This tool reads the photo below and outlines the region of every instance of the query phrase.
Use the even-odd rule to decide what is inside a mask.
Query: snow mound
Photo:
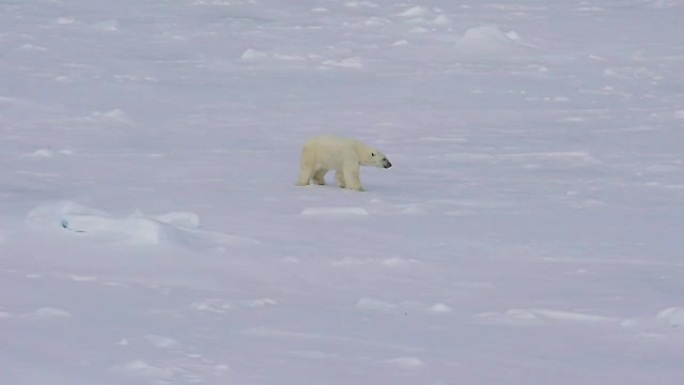
[[[54,151],[48,148],[44,148],[42,149],[38,149],[30,153],[24,154],[24,157],[35,158],[48,158],[54,156]]]
[[[155,216],[147,216],[138,210],[129,216],[119,217],[110,214],[104,211],[85,206],[70,201],[45,204],[37,207],[28,213],[27,218],[30,223],[49,229],[57,229],[82,236],[140,245],[158,245],[162,243],[169,243],[199,246],[203,244],[222,244],[248,241],[255,242],[249,239],[215,232],[200,230],[200,220],[198,214],[186,212],[173,212]]]
[[[173,212],[155,216],[153,218],[163,223],[173,225],[177,227],[189,229],[198,229],[200,226],[200,218],[197,214],[189,212]]]
[[[383,17],[379,17],[373,16],[364,21],[364,25],[369,26],[386,26],[392,23],[389,19]]]
[[[34,313],[33,312],[30,316],[41,318],[70,318],[71,314],[68,311],[56,308],[48,307],[38,308]]]
[[[51,307],[43,307],[30,312],[22,313],[0,312],[0,318],[13,318],[35,320],[60,319],[66,319],[72,317],[71,313],[65,310]]]
[[[631,318],[626,319],[621,322],[621,326],[638,330],[651,331],[666,329],[674,329],[684,327],[684,307],[673,306],[665,309],[659,312],[655,315],[651,315],[643,317]]]
[[[533,46],[527,43],[517,32],[513,31],[504,32],[496,25],[484,25],[467,29],[461,37],[457,40],[456,45],[457,50],[463,53],[472,54],[486,54],[505,53],[522,49],[533,48]]]
[[[672,327],[677,327],[684,326],[684,307],[671,307],[662,311],[657,314],[656,318],[659,322],[663,323]]]
[[[91,27],[94,29],[103,32],[118,32],[120,29],[120,24],[118,20],[114,19],[109,19],[111,20],[106,20],[96,23]]]
[[[401,18],[410,24],[424,24],[440,26],[451,25],[451,20],[438,9],[432,9],[422,6],[415,6],[395,15],[397,17]],[[429,29],[424,31],[429,32]]]
[[[176,340],[172,338],[164,336],[154,335],[146,335],[145,338],[150,344],[156,347],[164,349],[176,347],[181,344]]]
[[[428,312],[435,314],[441,314],[448,313],[452,312],[452,310],[448,305],[441,303],[437,303],[429,308]]]
[[[22,155],[22,157],[27,158],[39,159],[44,158],[49,158],[53,157],[57,155],[73,155],[73,152],[69,150],[62,150],[56,151],[50,148],[40,148],[28,153]]]
[[[403,17],[423,17],[432,16],[433,12],[429,9],[425,7],[421,6],[415,6],[397,14],[396,16]]]
[[[415,357],[400,357],[386,360],[385,359],[384,363],[392,366],[399,369],[412,370],[416,370],[421,369],[425,367],[425,363],[419,358]]]
[[[322,63],[324,67],[335,67],[339,68],[358,69],[362,68],[363,66],[360,59],[356,57],[348,58],[338,60],[327,60]]]
[[[309,59],[307,57],[300,55],[286,54],[278,53],[274,53],[273,56],[274,59],[284,61],[297,61],[301,62],[306,61]]]
[[[169,378],[174,376],[176,371],[174,368],[167,368],[159,366],[155,366],[148,363],[142,360],[135,360],[114,368],[119,371],[132,373],[151,378]]]
[[[245,50],[241,56],[241,59],[246,61],[263,59],[268,57],[268,54],[264,52],[249,48]]]
[[[362,1],[353,1],[345,4],[345,7],[352,8],[379,8],[378,4],[372,2]]]
[[[347,256],[343,258],[332,262],[332,266],[339,267],[349,267],[372,266],[378,266],[384,268],[409,268],[419,264],[419,262],[413,259],[408,259],[397,257],[393,257],[381,259],[361,258],[357,258]]]
[[[491,312],[478,314],[479,318],[486,323],[501,324],[530,325],[549,323],[567,322],[574,323],[597,323],[612,322],[612,319],[598,315],[570,311],[549,309],[510,309],[503,313]]]
[[[279,305],[276,300],[269,298],[264,298],[252,299],[235,301],[213,298],[195,302],[190,305],[191,310],[199,312],[203,312],[219,314],[224,313],[237,308],[261,308]]]
[[[59,17],[55,22],[56,24],[61,25],[71,25],[76,23],[76,21],[74,18],[66,17]]]
[[[447,25],[451,24],[451,19],[450,19],[445,15],[437,15],[432,22],[437,25]]]
[[[363,298],[359,299],[356,304],[356,308],[364,310],[385,311],[394,310],[397,306],[393,304],[385,301],[369,298],[364,296]]]
[[[26,51],[46,51],[48,50],[44,47],[35,45],[29,43],[21,46],[20,49]]]
[[[97,123],[130,123],[129,117],[127,113],[120,109],[116,108],[108,111],[96,111],[90,114],[85,120]]]

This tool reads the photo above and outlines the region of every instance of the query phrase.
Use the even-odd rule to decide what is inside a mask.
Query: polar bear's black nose
[[[384,165],[384,169],[385,167],[386,169],[392,167],[392,166],[391,162],[387,161],[386,161]]]

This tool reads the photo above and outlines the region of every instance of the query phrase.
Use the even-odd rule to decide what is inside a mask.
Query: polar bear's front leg
[[[299,178],[296,184],[300,186],[305,186],[309,185],[309,183],[315,171],[315,154],[312,150],[309,145],[305,144],[302,149],[300,157],[300,169]]]
[[[315,171],[313,175],[313,181],[318,185],[325,185],[325,176],[328,171],[327,169],[320,169],[316,171]]]
[[[305,186],[309,185],[309,182],[314,172],[313,166],[304,161],[301,163],[299,177],[297,184],[297,185],[301,186]]]
[[[361,185],[359,174],[359,164],[345,164],[343,171],[343,177],[346,184],[346,188],[358,191],[364,191]]]
[[[338,186],[341,188],[345,188],[346,186],[345,180],[344,179],[343,172],[339,170],[337,170],[335,176],[336,181]]]

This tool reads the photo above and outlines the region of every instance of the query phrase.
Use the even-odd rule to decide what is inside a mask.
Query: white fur
[[[333,136],[319,136],[310,139],[304,143],[301,154],[299,179],[297,185],[304,186],[308,185],[312,178],[317,185],[325,185],[325,174],[330,170],[336,170],[335,178],[338,186],[342,188],[346,188],[363,192],[359,176],[359,166],[371,166],[381,168],[390,168],[391,164],[385,155],[378,150],[356,139],[352,138]]]

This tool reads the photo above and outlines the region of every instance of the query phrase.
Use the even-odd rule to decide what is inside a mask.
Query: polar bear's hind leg
[[[328,171],[327,169],[319,169],[314,172],[313,177],[313,181],[318,185],[324,185],[326,184],[325,180],[325,176]]]

